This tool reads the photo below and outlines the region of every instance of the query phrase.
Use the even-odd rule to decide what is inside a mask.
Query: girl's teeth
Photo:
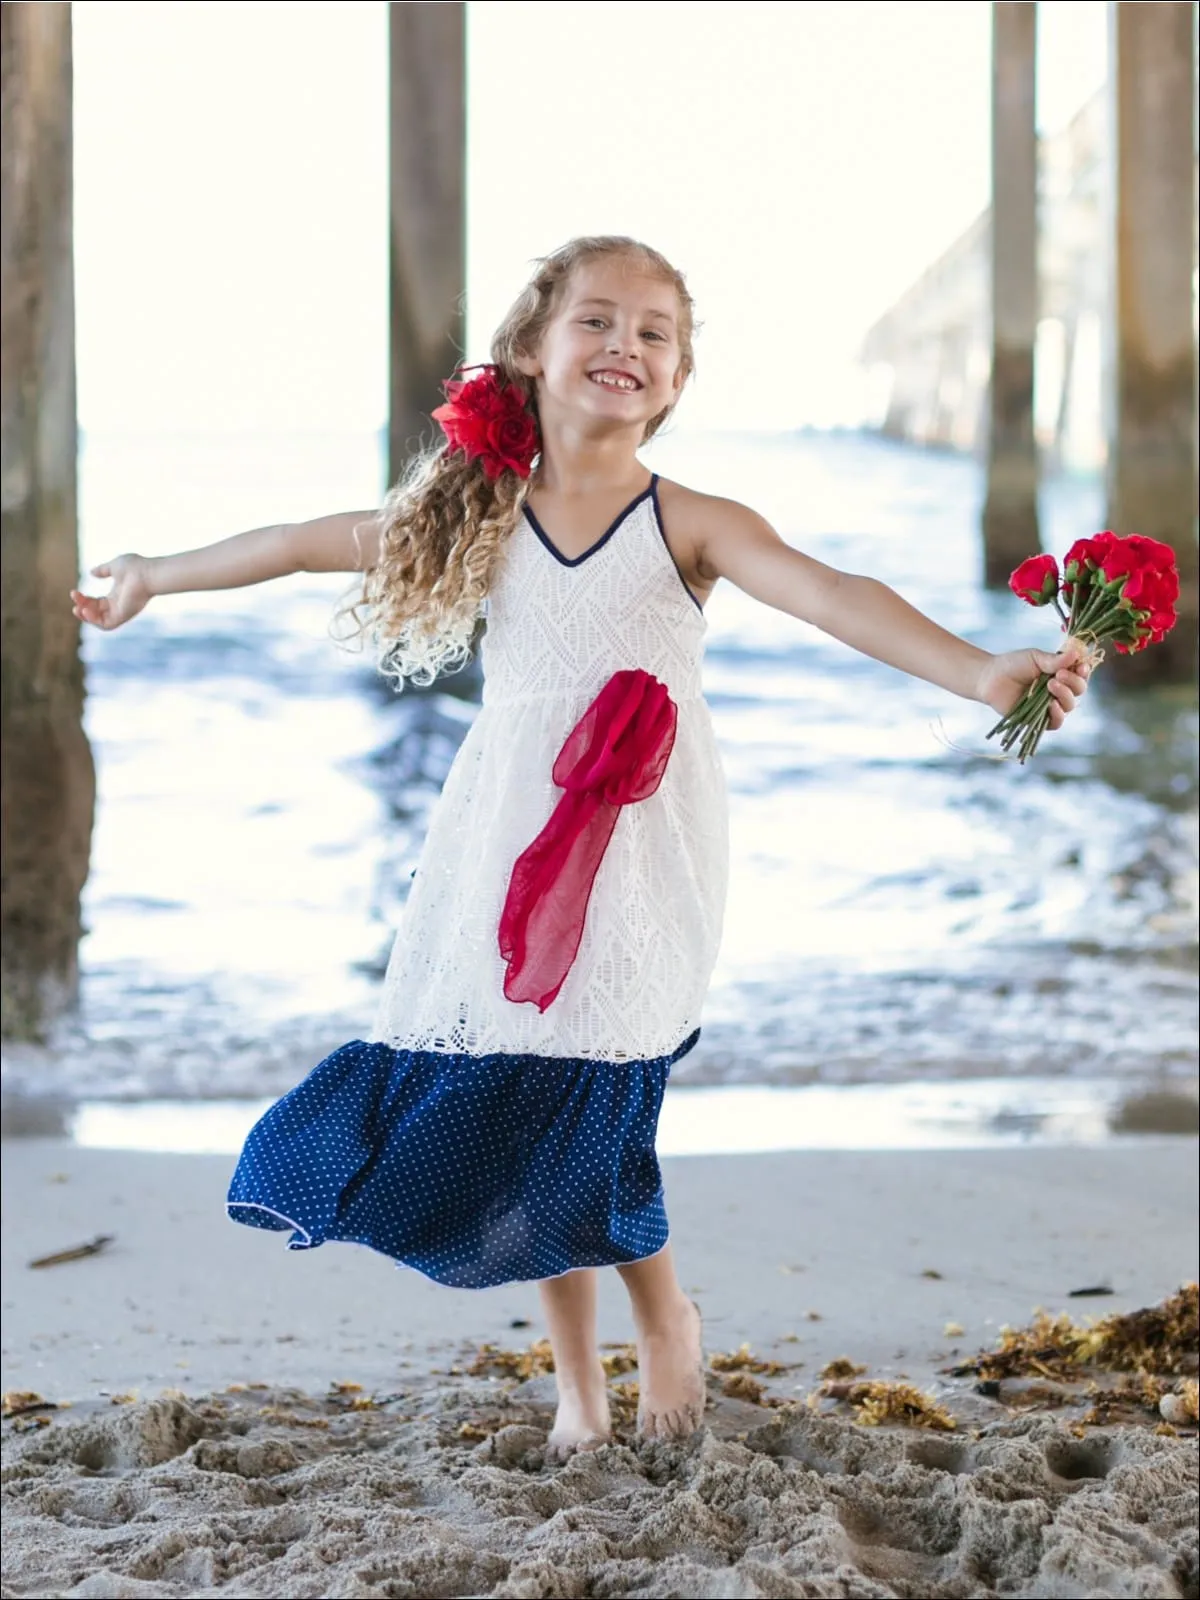
[[[605,386],[619,389],[629,392],[635,391],[637,387],[636,383],[631,380],[625,380],[605,375],[593,375],[593,381]]]

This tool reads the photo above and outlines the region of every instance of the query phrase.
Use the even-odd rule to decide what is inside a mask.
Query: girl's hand
[[[1071,638],[1058,655],[1034,649],[1019,650],[993,656],[985,666],[980,676],[977,698],[1005,716],[1018,701],[1027,687],[1045,673],[1051,674],[1048,688],[1052,699],[1049,724],[1051,729],[1058,729],[1084,693],[1091,670],[1087,647],[1078,640]]]
[[[71,590],[73,613],[80,620],[107,631],[117,628],[143,610],[153,594],[149,582],[147,558],[134,554],[124,554],[91,570],[92,576],[112,579],[112,587],[106,597],[87,596],[78,590]]]

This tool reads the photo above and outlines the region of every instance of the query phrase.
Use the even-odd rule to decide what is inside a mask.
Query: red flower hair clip
[[[432,411],[432,417],[443,427],[450,449],[461,449],[469,460],[479,460],[488,479],[494,482],[506,469],[528,479],[539,444],[537,424],[519,387],[506,381],[494,364],[459,371],[478,371],[479,376],[465,380],[451,379],[443,385],[447,403]]]

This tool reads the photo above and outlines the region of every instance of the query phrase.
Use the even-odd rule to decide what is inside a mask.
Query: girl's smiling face
[[[639,436],[648,422],[673,406],[684,382],[678,329],[679,305],[673,285],[646,273],[636,261],[614,257],[579,266],[565,287],[560,304],[546,326],[535,355],[521,369],[536,381],[541,425],[568,418],[637,429]]]

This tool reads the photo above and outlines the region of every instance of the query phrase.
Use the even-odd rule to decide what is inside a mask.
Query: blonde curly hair
[[[469,460],[443,442],[415,457],[385,498],[381,513],[382,532],[379,563],[365,574],[360,594],[342,610],[353,619],[353,636],[371,641],[376,650],[381,671],[402,688],[405,680],[421,686],[467,663],[492,578],[533,483],[508,470],[490,482],[478,460]],[[571,274],[583,264],[615,256],[672,285],[678,298],[682,380],[693,372],[694,305],[682,275],[659,251],[625,236],[586,236],[575,238],[543,259],[493,336],[490,356],[503,378],[520,390],[537,419],[535,385],[518,370],[519,359],[535,355],[543,332],[558,307]],[[670,407],[648,421],[642,442],[649,440],[668,418]]]

